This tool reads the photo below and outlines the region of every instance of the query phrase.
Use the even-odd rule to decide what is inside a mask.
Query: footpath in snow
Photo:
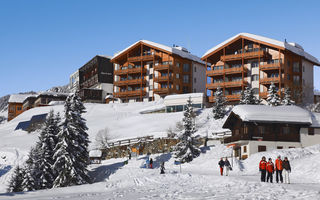
[[[180,174],[180,166],[174,164],[174,158],[169,154],[150,155],[154,161],[154,169],[149,169],[143,168],[146,157],[132,158],[127,165],[123,165],[126,159],[112,159],[104,161],[98,165],[91,165],[91,174],[95,179],[95,183],[86,185],[23,193],[25,194],[1,194],[0,199],[27,199],[38,200],[55,199],[78,200],[119,199],[280,199],[284,200],[299,199],[320,199],[320,181],[319,177],[320,163],[320,145],[299,149],[275,150],[275,151],[259,153],[242,162],[234,160],[234,169],[228,177],[219,175],[218,162],[221,157],[230,156],[230,150],[222,145],[209,148],[191,163],[181,165],[182,171]],[[279,155],[287,156],[291,162],[292,169],[291,178],[291,184],[261,183],[259,179],[259,175],[258,164],[262,155],[274,158]],[[159,166],[162,161],[166,161],[166,174],[160,174]]]

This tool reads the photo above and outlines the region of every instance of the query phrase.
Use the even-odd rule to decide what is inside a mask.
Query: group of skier
[[[227,156],[224,161],[222,157],[219,162],[218,163],[218,164],[220,168],[220,173],[222,177],[223,175],[224,168],[226,169],[225,173],[227,177],[229,175],[229,171],[233,169],[232,168],[228,159],[227,160]]]
[[[275,171],[276,173],[276,182],[279,183],[279,180],[282,184],[283,182],[290,184],[289,173],[291,173],[291,168],[290,163],[287,157],[284,158],[284,160],[282,160],[280,154],[275,161],[275,165],[270,157],[267,163],[265,156],[263,156],[259,164],[259,170],[261,174],[261,182],[269,182],[270,179],[271,184],[273,181],[273,175]],[[284,172],[284,180],[283,179],[282,172]],[[267,180],[266,178],[267,175]]]

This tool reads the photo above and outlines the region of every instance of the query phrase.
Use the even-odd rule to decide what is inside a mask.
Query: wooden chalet
[[[203,55],[202,60],[206,62],[206,76],[211,81],[206,84],[207,91],[210,91],[209,102],[214,102],[214,93],[218,87],[221,87],[228,101],[236,103],[240,100],[240,93],[248,86],[254,89],[256,96],[262,98],[266,98],[268,88],[272,82],[276,84],[280,91],[284,88],[290,88],[292,96],[297,103],[313,103],[313,65],[320,66],[320,62],[314,57],[307,53],[299,44],[284,42],[248,33],[240,33],[212,48]]]
[[[169,94],[179,94],[195,92],[205,92],[205,72],[204,63],[198,57],[191,54],[184,48],[176,46],[171,47],[145,40],[140,40],[122,51],[114,55],[111,61],[114,63],[114,88],[113,97],[122,99],[122,102],[141,101],[151,101]]]
[[[224,139],[225,144],[233,147],[235,156],[243,159],[254,153],[275,149],[303,147],[304,146],[301,142],[300,131],[301,128],[307,128],[311,126],[313,122],[309,111],[308,111],[296,106],[278,106],[274,107],[263,105],[239,105],[234,107],[231,113],[226,120],[222,128],[229,128],[232,132],[232,136]]]
[[[113,65],[110,61],[111,57],[97,55],[79,69],[79,78],[80,96],[84,102],[90,102],[103,103],[106,96],[112,94],[113,84]]]
[[[35,94],[34,96],[30,96],[26,98],[23,102],[23,112],[30,109],[34,107],[34,104],[37,98],[37,97]]]
[[[65,101],[66,99],[70,94],[68,93],[49,92],[48,92],[44,92],[39,94],[34,102],[34,107],[47,106],[53,101]]]
[[[23,108],[23,103],[28,97],[35,96],[32,94],[14,94],[12,95],[11,95],[8,101],[8,121],[12,120],[14,118],[20,114],[24,111]]]

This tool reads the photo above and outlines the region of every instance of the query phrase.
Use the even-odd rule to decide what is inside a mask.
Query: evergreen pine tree
[[[77,93],[68,97],[65,102],[64,119],[62,123],[62,128],[58,135],[59,140],[56,146],[55,151],[54,158],[55,162],[54,165],[54,170],[59,173],[54,182],[53,187],[64,187],[74,185],[78,185],[90,182],[90,178],[87,174],[87,170],[86,168],[88,164],[89,156],[87,148],[88,146],[88,136],[86,132],[87,129],[84,118],[80,115],[86,111]]]
[[[55,179],[55,175],[54,171],[52,167],[54,163],[53,157],[54,153],[54,149],[56,145],[57,141],[57,134],[58,134],[60,130],[59,125],[59,116],[55,116],[53,111],[51,110],[45,122],[45,125],[41,133],[40,133],[38,145],[36,145],[40,147],[39,154],[40,152],[39,163],[39,184],[41,189],[43,189],[52,188],[54,179]]]
[[[291,92],[289,88],[286,88],[284,92],[284,96],[281,103],[284,105],[293,105],[296,103],[292,100],[291,99]]]
[[[219,87],[218,87],[215,93],[215,101],[213,105],[212,112],[213,110],[213,115],[214,119],[221,119],[225,116],[226,112],[225,107],[226,100],[224,96],[223,95],[222,89]]]
[[[311,111],[313,112],[320,113],[320,102],[319,102],[315,104],[311,107]]]
[[[37,143],[36,147],[32,147],[28,156],[28,158],[23,169],[24,170],[23,183],[22,183],[24,191],[31,191],[35,190],[40,189],[39,180],[40,173],[39,166],[39,159],[40,155],[39,150],[40,148]]]
[[[175,156],[179,161],[183,163],[185,162],[189,162],[193,160],[193,158],[198,157],[200,154],[200,150],[196,145],[200,144],[198,138],[193,136],[193,135],[195,131],[195,125],[194,121],[195,115],[193,111],[192,102],[190,97],[187,102],[186,109],[184,113],[183,123],[184,129],[180,135],[179,138],[179,142],[175,147],[175,152],[176,150]]]
[[[23,176],[23,171],[19,166],[19,164],[15,169],[13,174],[9,183],[8,192],[19,192],[23,191],[23,178],[24,174]]]
[[[281,101],[280,103],[280,98],[278,94],[278,90],[274,84],[273,82],[272,82],[268,90],[267,100],[267,104],[271,106],[276,106],[280,105]]]
[[[249,87],[246,87],[244,91],[241,92],[241,95],[239,104],[243,104],[256,105],[260,103],[259,101],[254,94],[253,88]]]

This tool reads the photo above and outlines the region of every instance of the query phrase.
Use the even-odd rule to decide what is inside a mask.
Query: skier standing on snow
[[[284,182],[288,184],[290,184],[289,175],[290,172],[291,174],[291,168],[290,163],[287,157],[285,157],[283,162],[282,164],[284,171]]]
[[[154,159],[150,158],[150,167],[152,170],[153,166],[153,160]]]
[[[220,167],[220,171],[222,177],[223,175],[223,169],[225,165],[225,161],[224,163],[223,158],[221,158],[218,164]]]
[[[259,164],[259,169],[261,173],[261,182],[265,182],[266,174],[266,166],[267,164],[265,156],[263,156],[262,159]]]
[[[160,169],[160,174],[165,174],[164,169],[165,171],[164,162],[161,162]]]
[[[269,158],[269,160],[266,166],[267,172],[267,181],[268,183],[270,178],[270,183],[274,182],[273,181],[274,166],[274,165],[271,158]]]
[[[283,166],[283,161],[281,160],[281,156],[279,155],[275,162],[276,174],[276,181],[278,184],[279,180],[279,176],[280,178],[281,183],[283,183],[283,178],[282,174]]]
[[[224,163],[225,163],[226,172],[226,176],[228,176],[230,168],[231,168],[230,162],[228,160],[226,156]]]

